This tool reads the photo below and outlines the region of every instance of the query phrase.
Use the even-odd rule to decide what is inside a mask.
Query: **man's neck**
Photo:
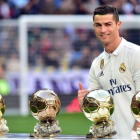
[[[109,53],[113,53],[119,45],[121,41],[121,40],[120,36],[117,40],[114,40],[114,42],[110,44],[103,44],[104,47],[106,52]]]

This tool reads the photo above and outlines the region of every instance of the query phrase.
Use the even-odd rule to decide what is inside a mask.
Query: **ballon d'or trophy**
[[[95,90],[91,91],[85,96],[83,100],[82,109],[85,115],[89,120],[93,121],[93,123],[89,130],[89,134],[86,135],[87,138],[110,138],[114,136],[117,133],[114,127],[115,125],[115,123],[111,120],[109,119],[112,114],[113,114],[114,110],[114,103],[113,99],[107,91],[103,90]]]
[[[56,93],[52,90],[46,89],[41,89],[43,90],[39,90],[33,94],[29,101],[29,106],[31,113],[36,119],[40,121],[40,122],[35,125],[34,128],[34,133],[29,135],[32,137],[54,137],[58,135],[61,131],[61,128],[57,125],[59,124],[58,120],[53,119],[55,118],[55,117],[59,112],[61,105],[61,103]]]
[[[131,111],[132,114],[137,121],[140,122],[140,92],[137,92],[132,98],[130,107]],[[137,128],[137,135],[140,140],[140,124]]]
[[[5,136],[5,135],[9,130],[9,129],[6,124],[7,124],[7,121],[5,119],[1,118],[3,116],[1,115],[5,115],[4,114],[6,107],[5,101],[3,97],[0,95],[0,136]]]

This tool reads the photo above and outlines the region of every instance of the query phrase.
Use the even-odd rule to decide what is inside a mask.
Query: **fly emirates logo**
[[[118,86],[117,84],[116,79],[112,79],[111,78],[110,83],[113,88],[107,91],[112,95],[114,95],[116,93],[121,93],[131,91],[131,88],[130,84],[126,85],[120,85]]]

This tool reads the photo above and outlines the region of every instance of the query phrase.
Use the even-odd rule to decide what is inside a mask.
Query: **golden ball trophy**
[[[115,125],[115,123],[111,120],[109,119],[112,114],[113,114],[114,110],[114,103],[113,99],[107,91],[103,90],[94,90],[90,92],[84,97],[82,106],[82,110],[85,115],[89,120],[93,121],[93,123],[89,130],[89,134],[86,135],[87,138],[110,138],[114,136],[117,133],[114,127]]]
[[[132,98],[130,107],[131,111],[132,114],[137,121],[140,122],[140,92],[137,92]],[[140,140],[140,124],[137,128],[137,135]]]
[[[5,135],[9,130],[9,129],[6,124],[7,124],[7,121],[5,119],[1,118],[2,116],[3,115],[4,115],[6,107],[5,101],[3,97],[0,95],[0,136],[5,136]]]
[[[40,122],[35,125],[34,128],[34,133],[29,136],[34,137],[54,137],[58,135],[61,131],[61,128],[57,125],[59,124],[58,120],[53,119],[55,118],[55,117],[59,112],[61,105],[61,103],[56,93],[52,90],[46,89],[41,89],[43,90],[39,90],[33,94],[29,101],[29,106],[31,113],[36,119],[40,121]]]

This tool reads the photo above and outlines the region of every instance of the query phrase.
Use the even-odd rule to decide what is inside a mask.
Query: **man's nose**
[[[106,27],[104,26],[101,27],[101,31],[103,34],[106,30]]]

